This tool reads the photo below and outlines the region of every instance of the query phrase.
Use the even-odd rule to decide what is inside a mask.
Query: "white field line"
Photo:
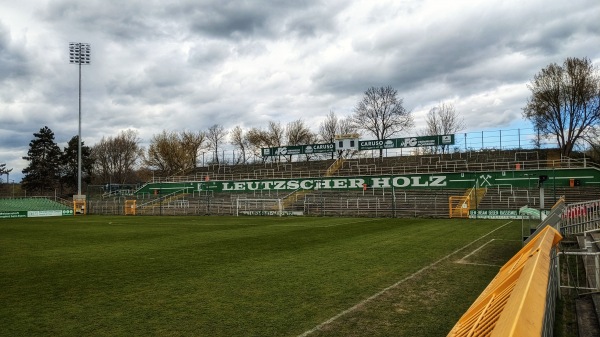
[[[498,239],[491,239],[491,240],[485,243],[462,258],[459,260],[455,263],[466,264],[476,265],[480,265],[497,266],[495,265],[490,264],[472,263],[465,261],[471,256],[480,250],[485,246],[490,243],[494,241],[516,241],[521,242],[518,240]]]
[[[294,225],[290,224],[273,224],[269,226],[276,227],[304,227],[319,228],[323,228],[339,226],[351,224],[370,222],[376,221],[381,219],[368,219],[370,220],[353,221],[327,225],[315,225],[305,224],[307,225],[301,224]]]
[[[305,337],[321,329],[325,326],[350,313],[363,306],[367,303],[377,298],[390,290],[411,279],[423,272],[433,267],[453,255],[470,246],[476,242],[513,222],[512,220],[485,234],[471,242],[434,262],[429,265],[424,267],[410,275],[389,286],[369,297],[361,301],[355,305],[339,313],[311,329],[297,336],[300,337]]]
[[[476,249],[472,251],[472,252],[465,256],[457,262],[461,263],[474,254],[480,250],[488,244],[494,241],[496,239],[491,239],[491,240],[482,245]]]

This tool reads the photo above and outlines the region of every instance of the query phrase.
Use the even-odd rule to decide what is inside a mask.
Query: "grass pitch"
[[[0,335],[11,336],[380,336],[444,336],[495,275],[501,265],[520,249],[521,221],[403,219],[232,217],[126,217],[86,216],[82,217],[7,219],[0,221]]]

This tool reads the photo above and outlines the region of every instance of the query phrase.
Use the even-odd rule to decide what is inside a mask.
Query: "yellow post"
[[[124,210],[124,214],[127,215],[136,215],[136,200],[126,200],[125,203]]]
[[[76,215],[85,215],[87,211],[86,202],[86,196],[84,195],[74,195],[73,198],[73,214]]]

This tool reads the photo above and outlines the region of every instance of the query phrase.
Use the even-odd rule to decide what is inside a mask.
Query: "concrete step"
[[[590,235],[592,239],[593,243],[591,244],[594,246],[594,250],[592,251],[600,251],[600,232],[591,232]]]
[[[592,296],[588,295],[576,300],[576,308],[577,318],[579,333],[579,337],[596,337],[600,336],[600,325],[598,319],[598,317]]]
[[[600,325],[600,294],[593,294],[591,295],[595,310],[596,314],[596,317]]]

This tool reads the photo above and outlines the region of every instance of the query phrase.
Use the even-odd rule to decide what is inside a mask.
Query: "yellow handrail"
[[[559,232],[550,226],[546,226],[500,269],[499,273],[455,325],[448,335],[453,337],[472,336],[501,336],[505,337],[516,336],[542,336],[544,314],[549,276],[551,265],[551,249],[563,239]]]

